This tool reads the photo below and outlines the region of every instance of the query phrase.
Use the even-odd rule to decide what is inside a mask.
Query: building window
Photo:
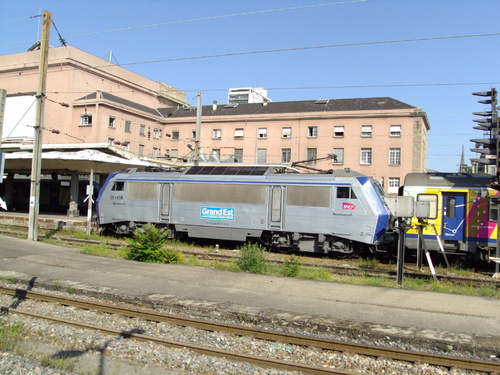
[[[282,130],[282,138],[291,138],[292,132],[292,128],[290,127],[283,127]]]
[[[364,125],[362,126],[361,135],[363,137],[372,137],[372,126],[370,125]]]
[[[213,129],[213,139],[221,139],[221,129]]]
[[[138,154],[142,156],[143,154],[144,156],[144,145],[140,144],[139,145]]]
[[[291,161],[291,149],[289,148],[282,148],[281,151],[282,158],[281,162],[284,163],[290,163]]]
[[[258,131],[258,137],[259,139],[263,139],[267,138],[267,128],[259,128]]]
[[[131,121],[127,120],[125,122],[125,132],[129,132],[130,134],[131,130]]]
[[[334,129],[334,137],[344,137],[344,126],[335,126]]]
[[[361,151],[360,164],[367,165],[372,163],[372,149],[370,148],[362,148]]]
[[[333,152],[334,157],[333,164],[343,164],[344,162],[344,149],[342,148],[335,148],[334,147]]]
[[[139,135],[141,136],[145,136],[146,125],[142,124],[140,126],[140,131]]]
[[[398,192],[400,185],[400,178],[398,177],[389,177],[388,180],[388,193],[394,194],[398,193]]]
[[[234,154],[235,162],[243,162],[243,149],[239,148],[235,148],[234,150]]]
[[[153,133],[153,138],[155,139],[159,139],[161,136],[161,130],[156,128],[154,128]]]
[[[401,163],[401,149],[399,148],[391,148],[389,154],[389,164],[392,165],[400,165]]]
[[[152,152],[152,156],[154,157],[158,155],[158,148],[154,147],[153,146]]]
[[[125,141],[124,143],[123,141],[124,149],[124,150],[129,151],[130,149],[130,143],[129,141]]]
[[[267,149],[257,149],[257,163],[266,163],[267,159]]]
[[[307,148],[307,160],[309,161],[308,164],[314,165],[316,164],[317,154],[317,149],[315,148]]]
[[[390,128],[390,136],[393,137],[401,137],[401,125],[391,125]]]
[[[308,129],[308,137],[317,137],[318,135],[318,130],[317,126],[309,126]]]
[[[107,125],[111,128],[115,128],[116,119],[117,118],[113,116],[109,116],[109,125]]]
[[[108,145],[113,146],[114,142],[114,138],[108,138]]]
[[[173,140],[179,140],[179,131],[177,130],[172,130],[172,135],[171,133],[172,139]]]
[[[84,126],[88,126],[92,125],[92,115],[90,114],[83,114],[85,115],[81,115],[80,121],[80,125]]]
[[[234,138],[243,138],[244,136],[244,129],[242,128],[237,128],[235,129]]]

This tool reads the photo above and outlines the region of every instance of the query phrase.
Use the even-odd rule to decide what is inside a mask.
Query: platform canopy
[[[43,151],[41,164],[42,174],[49,174],[54,173],[63,174],[71,172],[77,172],[81,174],[85,174],[93,170],[94,173],[107,174],[115,172],[119,170],[132,167],[159,166],[155,163],[136,159],[129,159],[123,156],[100,150],[94,149],[69,150],[63,150]],[[5,154],[5,173],[31,174],[33,152],[29,151],[13,151]]]

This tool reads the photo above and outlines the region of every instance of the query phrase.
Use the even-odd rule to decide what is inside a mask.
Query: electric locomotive
[[[466,173],[411,173],[406,176],[404,185],[399,194],[414,197],[416,201],[425,201],[430,203],[430,217],[426,220],[419,220],[413,217],[411,227],[406,234],[406,245],[408,249],[416,250],[420,241],[424,241],[428,250],[441,251],[451,254],[471,257],[476,260],[488,260],[490,255],[494,255],[496,249],[498,208],[496,202],[492,197],[498,196],[498,191],[489,188],[491,181],[491,176],[464,174]],[[419,240],[419,228],[423,234]]]
[[[378,182],[356,172],[346,169],[324,174],[292,173],[279,173],[277,168],[265,166],[195,166],[183,171],[157,172],[134,169],[126,169],[110,175],[101,190],[97,199],[98,224],[118,234],[131,234],[139,227],[153,224],[157,227],[168,228],[171,236],[190,238],[236,241],[259,240],[268,247],[284,251],[299,251],[319,253],[355,254],[365,250],[380,251],[387,245],[395,243],[391,232],[395,220],[385,201],[385,194]]]

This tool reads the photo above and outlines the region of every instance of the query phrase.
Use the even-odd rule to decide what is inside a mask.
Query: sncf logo
[[[347,203],[345,201],[342,205],[342,209],[345,210],[353,210],[357,207],[353,204],[351,203]]]

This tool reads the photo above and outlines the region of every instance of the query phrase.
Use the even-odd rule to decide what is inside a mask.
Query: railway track
[[[396,279],[396,270],[387,270],[357,267],[341,265],[335,265],[324,263],[319,264],[314,262],[303,262],[299,263],[299,267],[320,267],[338,275],[356,275],[382,277]],[[500,289],[500,279],[486,278],[478,278],[448,275],[437,275],[438,280],[444,282],[448,281],[455,284],[466,284],[476,286],[488,284],[495,285]],[[230,262],[235,260],[239,256],[218,253],[213,251],[204,251],[183,250],[182,253],[187,256],[192,255],[202,259],[223,262]],[[101,245],[102,241],[86,239],[58,236],[59,241],[72,245]],[[423,272],[413,272],[405,269],[405,276],[408,277],[422,279],[433,279],[432,274]],[[18,227],[16,231],[12,230],[0,229],[0,233],[11,235],[24,235],[28,232],[22,227]],[[118,242],[106,242],[106,246],[116,249],[129,245]],[[273,259],[272,262],[278,264],[282,264],[286,262],[281,259]],[[42,238],[45,236],[41,235],[38,237]]]
[[[123,316],[158,322],[162,322],[209,331],[217,331],[239,336],[249,336],[257,339],[334,351],[354,353],[359,355],[390,359],[399,361],[425,363],[432,365],[490,373],[500,373],[500,363],[496,362],[411,351],[359,344],[283,333],[273,331],[195,319],[157,313],[153,311],[132,308],[81,300],[21,289],[0,286],[0,293],[12,296],[19,299],[30,299],[112,314],[118,314]],[[306,374],[354,374],[347,371],[295,363],[243,354],[185,343],[171,341],[143,335],[138,333],[128,332],[126,337],[176,348],[186,348],[203,355],[224,357],[234,361],[247,362],[262,367],[280,369],[288,371],[299,371]],[[8,312],[12,312],[42,319],[49,319],[55,322],[99,331],[118,336],[123,335],[123,331],[104,328],[73,321],[69,321],[7,308]]]

